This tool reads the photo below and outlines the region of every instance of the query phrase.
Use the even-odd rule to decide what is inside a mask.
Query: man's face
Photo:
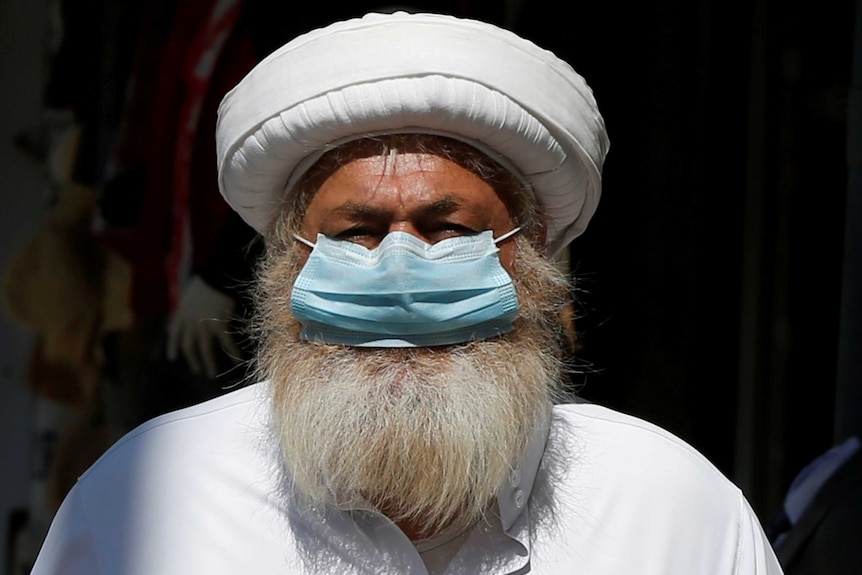
[[[521,307],[512,331],[499,337],[436,348],[359,348],[301,340],[299,323],[290,310],[290,289],[310,252],[307,246],[293,238],[293,233],[314,241],[318,233],[374,247],[391,231],[406,231],[431,244],[449,237],[490,230],[497,237],[515,228],[506,200],[491,184],[456,160],[410,149],[396,153],[347,153],[336,168],[320,168],[303,220],[295,224],[289,211],[271,233],[261,272],[257,324],[261,336],[260,374],[270,382],[284,460],[298,492],[312,500],[346,507],[374,505],[394,520],[414,523],[429,534],[441,526],[467,524],[487,512],[495,494],[531,436],[536,422],[547,415],[548,405],[560,381],[561,334],[560,313],[568,298],[566,278],[521,235],[499,243],[501,262],[512,277]]]
[[[386,234],[395,231],[407,232],[431,244],[447,238],[492,230],[495,238],[515,228],[507,206],[491,185],[455,162],[429,153],[407,152],[385,156],[380,155],[356,159],[339,168],[322,184],[310,203],[299,234],[313,241],[318,233],[358,243],[370,248],[376,247]],[[504,267],[511,275],[514,261],[514,242],[501,242],[499,256]]]

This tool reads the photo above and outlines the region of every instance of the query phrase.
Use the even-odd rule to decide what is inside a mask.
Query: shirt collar
[[[498,491],[497,498],[502,527],[504,531],[508,532],[522,513],[526,509],[538,471],[547,440],[550,426],[550,407],[535,426],[531,438],[525,451],[517,463],[512,469],[507,480]]]

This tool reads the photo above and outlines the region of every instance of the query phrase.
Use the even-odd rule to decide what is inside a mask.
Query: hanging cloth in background
[[[222,50],[236,25],[242,6],[242,0],[216,0],[211,9],[209,16],[193,39],[183,67],[183,77],[186,89],[178,120],[174,156],[173,191],[173,231],[171,237],[171,248],[167,263],[167,274],[169,305],[171,310],[175,309],[183,286],[190,272],[192,253],[194,248],[191,231],[190,212],[192,192],[192,161],[196,138],[201,118],[201,114],[215,68]],[[217,190],[211,190],[212,195],[217,196]]]

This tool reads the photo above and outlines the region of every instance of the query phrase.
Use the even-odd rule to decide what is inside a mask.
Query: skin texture
[[[507,206],[491,185],[472,172],[449,160],[433,154],[416,152],[402,152],[385,156],[379,155],[352,160],[335,171],[324,181],[311,201],[301,227],[301,234],[312,242],[318,233],[335,238],[349,240],[373,249],[387,233],[395,231],[407,232],[430,244],[452,237],[492,230],[496,238],[515,228]],[[514,243],[508,239],[499,243],[501,263],[508,272],[512,272],[515,252]]]

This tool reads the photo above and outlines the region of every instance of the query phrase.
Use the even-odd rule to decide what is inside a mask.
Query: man
[[[778,574],[780,569],[757,520],[740,491],[684,442],[645,422],[593,405],[556,403],[563,376],[568,285],[552,259],[583,231],[598,202],[601,166],[608,146],[604,125],[588,86],[567,64],[519,37],[486,24],[443,16],[397,13],[341,22],[299,37],[260,63],[222,102],[217,136],[221,191],[247,222],[267,236],[257,295],[261,383],[150,422],[125,437],[80,479],[54,522],[33,573],[403,573]]]

